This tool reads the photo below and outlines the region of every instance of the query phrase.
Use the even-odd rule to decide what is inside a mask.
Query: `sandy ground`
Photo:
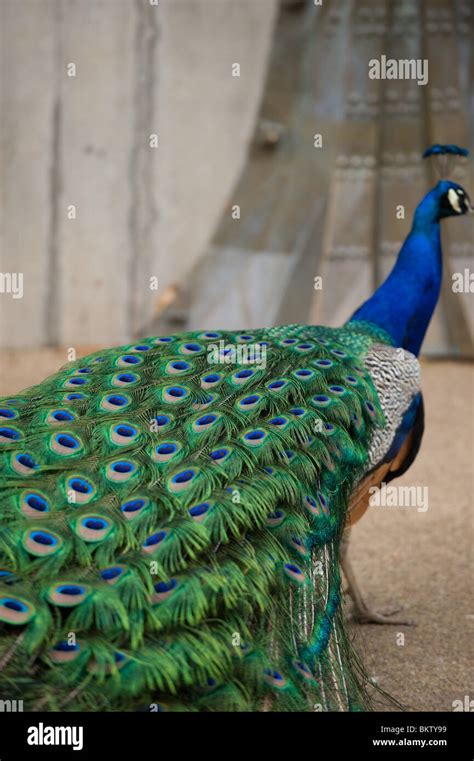
[[[376,609],[383,610],[400,603],[406,606],[403,614],[416,621],[417,627],[365,625],[353,627],[355,637],[370,674],[380,685],[412,710],[440,711],[453,709],[453,701],[474,696],[472,665],[474,661],[473,633],[474,621],[472,547],[473,543],[474,443],[474,372],[471,364],[427,361],[423,363],[422,379],[426,412],[426,429],[421,451],[409,472],[395,484],[428,488],[428,509],[423,513],[415,507],[371,507],[353,530],[350,553],[359,582],[368,603]],[[0,361],[0,395],[12,395],[29,385],[40,381],[67,361],[65,351],[4,352]]]

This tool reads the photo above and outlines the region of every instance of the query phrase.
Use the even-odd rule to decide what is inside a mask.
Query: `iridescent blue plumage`
[[[470,203],[467,194],[461,186],[454,182],[443,180],[425,196],[416,210],[411,231],[403,245],[393,269],[387,278],[371,297],[351,317],[351,321],[366,321],[378,326],[389,334],[395,346],[404,348],[418,356],[427,329],[439,297],[442,278],[442,256],[440,232],[440,220],[448,216],[460,215],[470,210]]]

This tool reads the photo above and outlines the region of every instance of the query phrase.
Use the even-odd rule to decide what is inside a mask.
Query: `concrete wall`
[[[0,7],[1,86],[0,251],[0,345],[14,347],[119,343],[147,324],[167,286],[183,283],[209,240],[242,166],[260,102],[278,0],[156,0],[68,0],[2,0]],[[13,298],[6,275],[23,273],[23,298]],[[158,292],[150,289],[150,277],[158,277]],[[232,76],[232,64],[240,63],[240,77]],[[149,146],[152,134],[158,134],[158,148]]]

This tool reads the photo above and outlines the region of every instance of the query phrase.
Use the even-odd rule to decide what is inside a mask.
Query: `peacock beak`
[[[466,192],[463,198],[464,213],[466,213],[470,214],[474,213],[474,209],[470,201],[470,199],[467,193]]]

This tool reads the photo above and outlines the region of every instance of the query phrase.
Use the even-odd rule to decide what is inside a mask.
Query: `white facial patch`
[[[453,188],[450,188],[447,195],[450,204],[454,211],[458,213],[462,213],[462,209],[461,209],[459,196]]]

